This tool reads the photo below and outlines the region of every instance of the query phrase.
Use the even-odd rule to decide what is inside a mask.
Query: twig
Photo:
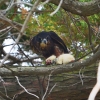
[[[100,61],[99,64],[97,74],[97,82],[93,88],[89,96],[88,100],[95,100],[95,98],[97,94],[100,89]]]
[[[32,7],[32,4],[24,2],[25,1],[21,1],[17,2],[13,2],[8,6],[6,10],[3,11],[7,11],[11,9],[14,5],[23,4],[27,5],[31,7]]]
[[[56,10],[49,15],[52,16],[56,13],[57,13],[57,12],[60,8],[63,2],[63,0],[60,0],[60,2]]]
[[[11,26],[9,26],[5,28],[1,30],[0,29],[0,33],[5,31],[11,28]]]
[[[100,39],[100,26],[98,27],[97,38]]]
[[[49,75],[48,81],[47,85],[46,90],[42,98],[42,100],[45,100],[48,95],[49,95],[56,85],[56,84],[50,89],[49,93],[47,93],[49,89],[50,83],[50,79],[52,75],[52,74],[54,71],[55,70],[51,71],[51,73]]]
[[[84,21],[87,23],[89,32],[89,41],[92,52],[95,53],[94,50],[93,44],[92,41],[92,37],[93,33],[92,35],[93,32],[90,24],[87,17],[83,17]]]
[[[83,37],[85,37],[83,34],[82,30],[81,32],[78,26],[76,24],[75,18],[73,17],[71,13],[67,12],[68,15],[72,21],[79,33],[82,33],[80,35]]]
[[[8,34],[9,30],[10,32],[12,28],[11,26],[6,32],[2,34],[1,32],[0,35],[1,33],[0,38],[1,38],[7,34]]]
[[[19,49],[22,53],[29,61],[32,65],[33,66],[34,66],[31,59],[25,54],[19,45],[18,43],[17,45]],[[16,40],[11,36],[14,41]]]
[[[5,95],[5,94],[0,91],[0,96],[5,100],[12,100]]]
[[[50,90],[48,94],[49,95],[56,86],[57,84],[56,82],[54,85]]]
[[[82,83],[83,86],[83,81],[82,77],[81,72],[83,68],[81,68],[79,72],[80,79]]]
[[[47,85],[46,90],[42,98],[42,100],[45,100],[45,98],[47,94],[50,82],[51,74],[51,72],[48,79],[48,81]]]
[[[27,93],[33,96],[34,96],[39,99],[39,97],[38,96],[27,91],[27,89],[22,85],[21,84],[19,81],[18,77],[16,75],[15,78],[16,78],[18,83],[25,91]]]
[[[1,76],[0,77],[0,82],[2,82],[5,92],[5,97],[6,95],[7,99],[11,100],[12,99],[8,96],[6,86],[5,88],[5,83]]]
[[[41,6],[43,6],[49,2],[51,0],[47,0],[40,5]]]
[[[38,25],[39,27],[40,25],[39,21],[35,15],[33,15],[33,16],[36,21]]]
[[[14,0],[11,0],[6,10],[4,11],[6,12],[10,9],[8,8],[12,8],[10,7],[14,4]]]
[[[5,91],[6,97],[10,99],[11,100],[12,100],[8,95],[7,90],[4,84],[6,83],[4,82],[3,81],[3,86]]]

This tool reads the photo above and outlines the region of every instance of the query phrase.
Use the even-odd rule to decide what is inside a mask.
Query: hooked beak
[[[40,42],[46,44],[47,44],[47,39],[44,39]]]
[[[47,40],[45,39],[43,39],[40,44],[40,48],[43,49],[45,49],[47,46]]]

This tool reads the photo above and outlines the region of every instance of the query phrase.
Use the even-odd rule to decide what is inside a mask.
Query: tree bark
[[[77,15],[84,16],[88,16],[99,13],[100,11],[100,7],[99,3],[100,5],[100,0],[93,0],[89,2],[80,2],[76,0],[64,0],[61,7],[66,11],[70,12]],[[60,1],[61,0],[50,0],[50,2],[58,6],[58,5]],[[46,0],[41,0],[44,1]]]
[[[50,83],[49,83],[50,85],[48,90],[50,90],[56,83],[56,85],[49,95],[48,96],[46,100],[78,100],[87,100],[89,94],[96,82],[96,80],[97,66],[89,66],[89,68],[85,67],[84,71],[83,69],[80,75],[79,72],[80,71],[71,71],[67,73],[65,73],[54,75],[51,76],[50,81],[48,77],[49,76],[45,76],[45,78],[41,76],[39,76],[40,78],[40,80],[44,89],[45,90],[46,90],[48,79]],[[3,79],[5,82],[4,84],[7,90],[7,95],[11,97],[9,98],[13,98],[15,94],[15,99],[13,100],[38,100],[37,98],[28,94],[19,86],[15,77],[11,76],[7,76],[3,77]],[[36,76],[29,75],[25,75],[23,76],[19,76],[19,80],[20,82],[28,91],[37,95],[40,96],[40,94],[39,94],[41,89],[38,84],[38,80]],[[0,86],[0,90],[4,95],[5,93],[4,88],[2,84],[2,82]],[[96,98],[96,100],[99,100],[99,93]],[[1,93],[0,96],[2,96]],[[6,97],[4,96],[3,96],[4,98]],[[83,71],[83,76],[82,74]],[[3,100],[2,98],[1,100]]]

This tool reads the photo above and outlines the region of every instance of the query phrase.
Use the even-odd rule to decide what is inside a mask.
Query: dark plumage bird
[[[63,41],[56,33],[52,31],[46,32],[47,31],[43,31],[39,33],[31,39],[30,44],[31,47],[34,53],[35,51],[37,54],[41,54],[46,58],[47,58],[52,55],[56,55],[57,58],[60,54],[64,53],[68,53],[69,52],[66,46]]]

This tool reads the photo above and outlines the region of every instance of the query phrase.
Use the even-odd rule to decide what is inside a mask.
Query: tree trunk
[[[48,90],[50,90],[56,83],[56,85],[49,95],[48,96],[46,100],[87,100],[89,94],[96,82],[96,78],[97,68],[96,66],[89,66],[91,67],[84,68],[81,70],[75,71],[71,71],[67,73],[65,73],[54,75],[48,78],[48,76],[39,76],[40,78],[40,82],[42,86],[42,88],[41,89],[38,81],[37,76],[19,76],[19,80],[20,82],[28,91],[37,95],[40,97],[41,95],[41,90],[43,87],[43,93],[46,89],[48,80],[50,85]],[[15,77],[5,76],[7,77],[3,77],[3,79],[5,82],[4,84],[7,90],[7,93],[12,99],[15,95],[15,99],[13,100],[42,100],[28,94],[24,91],[22,87],[20,87]],[[0,86],[0,91],[5,94],[4,88],[2,84],[2,82]],[[98,92],[98,94],[95,100],[99,100],[100,97]],[[6,97],[1,94],[0,95],[4,98]],[[48,79],[50,78],[50,80]],[[2,98],[1,100],[3,100]],[[7,100],[6,98],[5,100]]]

